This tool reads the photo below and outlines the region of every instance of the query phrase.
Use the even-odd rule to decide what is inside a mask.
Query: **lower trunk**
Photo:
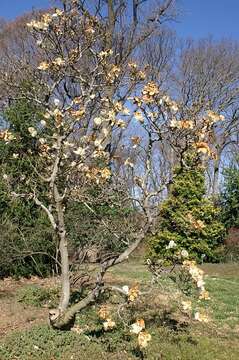
[[[56,329],[63,330],[69,330],[74,326],[76,313],[80,312],[82,310],[91,304],[96,300],[100,293],[100,290],[96,291],[96,289],[93,289],[87,296],[77,303],[73,305],[61,313],[58,309],[49,311],[49,318],[51,326]]]
[[[64,213],[63,197],[60,196],[56,183],[53,188],[56,205],[57,217],[58,222],[57,225],[57,234],[59,238],[59,248],[61,260],[61,297],[59,305],[59,309],[60,313],[64,312],[67,308],[69,304],[70,296],[70,281],[69,266],[68,245],[65,226]]]
[[[65,232],[64,232],[60,234],[60,241],[59,248],[61,256],[61,285],[62,283],[61,290],[61,297],[59,305],[59,308],[60,312],[64,312],[67,308],[69,304],[70,296],[70,287],[69,268],[69,264],[67,242],[65,234]]]
[[[105,290],[103,280],[105,274],[109,268],[122,262],[128,259],[129,255],[131,255],[137,248],[141,242],[145,237],[150,227],[150,223],[144,225],[144,227],[138,235],[136,240],[121,254],[102,263],[99,271],[96,276],[95,287],[90,291],[88,295],[77,303],[73,305],[68,308],[70,293],[69,268],[68,255],[67,247],[62,245],[67,245],[65,237],[62,233],[60,248],[62,259],[61,261],[62,265],[62,295],[59,307],[58,309],[52,310],[49,313],[49,318],[51,326],[57,329],[63,330],[67,330],[74,326],[75,318],[76,314],[97,300],[102,292]]]

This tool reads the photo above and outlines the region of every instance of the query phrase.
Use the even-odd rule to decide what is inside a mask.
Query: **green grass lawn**
[[[161,312],[165,304],[161,304],[161,298],[146,298],[145,305],[145,311],[139,308],[138,315],[145,318],[147,330],[152,334],[152,340],[144,355],[144,359],[187,360],[227,360],[239,360],[239,264],[206,264],[202,266],[206,274],[206,284],[212,298],[208,303],[207,307],[210,314],[210,322],[205,324],[192,322],[186,326],[175,328],[170,321],[166,321]],[[97,308],[92,308],[79,315],[77,322],[82,331],[81,333],[56,331],[51,329],[46,325],[38,325],[28,330],[13,332],[3,338],[0,343],[0,360],[56,360],[86,359],[90,360],[111,359],[142,359],[142,355],[137,352],[136,339],[133,335],[129,335],[122,325],[112,332],[103,333],[97,314]],[[134,260],[113,269],[108,276],[108,280],[115,284],[123,285],[137,282],[142,284],[150,279],[150,275],[141,262]]]

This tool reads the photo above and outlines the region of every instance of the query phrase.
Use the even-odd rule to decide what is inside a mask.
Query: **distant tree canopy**
[[[222,216],[223,221],[227,229],[234,227],[239,227],[239,167],[235,165],[224,170],[224,184],[221,196]]]

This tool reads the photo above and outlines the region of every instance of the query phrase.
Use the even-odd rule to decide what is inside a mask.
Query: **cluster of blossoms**
[[[189,222],[193,227],[193,228],[197,230],[201,230],[206,227],[205,226],[204,222],[200,220],[194,218],[192,214],[189,212],[186,216],[186,217]]]
[[[89,168],[86,174],[86,177],[95,182],[98,184],[101,182],[106,180],[110,178],[111,174],[111,172],[109,168],[108,167],[100,168],[96,168],[92,167],[94,168]]]
[[[191,120],[187,119],[179,119],[174,115],[171,119],[169,123],[169,127],[173,130],[182,132],[184,131],[191,135],[191,145],[196,151],[198,153],[214,159],[216,158],[216,153],[211,148],[208,143],[210,138],[210,134],[211,134],[213,130],[213,126],[216,122],[224,120],[224,116],[210,110],[208,110],[205,115],[199,118]]]
[[[124,163],[125,166],[129,166],[130,168],[134,168],[134,165],[133,161],[129,158],[127,158]]]
[[[6,143],[8,143],[16,138],[15,137],[7,128],[6,130],[4,130],[0,131],[0,140],[2,140]]]
[[[109,71],[108,71],[106,79],[109,84],[113,84],[115,81],[119,76],[121,72],[121,70],[119,66],[112,64],[110,67]]]
[[[162,105],[166,105],[167,107],[168,108],[169,108],[172,113],[177,113],[179,109],[177,102],[173,100],[167,95],[163,95],[160,100],[160,104]]]
[[[216,113],[212,111],[207,111],[207,112],[206,116],[201,119],[201,123],[202,122],[204,126],[202,128],[200,132],[203,137],[205,137],[205,133],[206,133],[208,129],[208,125],[210,128],[215,122],[222,121],[224,120],[224,116]],[[188,130],[186,129],[192,130],[196,127],[196,123],[195,122],[191,120],[181,119],[179,120],[175,118],[173,118],[170,123],[170,127],[173,128],[181,129]],[[169,104],[171,104],[171,109],[175,111],[176,112],[178,111],[178,107],[177,103],[172,100],[170,100]],[[167,96],[164,97],[169,99],[171,99]]]
[[[28,127],[28,131],[32,137],[36,137],[37,135],[37,130],[33,127]]]
[[[179,252],[177,252],[177,254],[179,257],[180,258],[187,258],[189,255],[187,250],[183,249]],[[171,239],[166,247],[166,250],[174,249],[174,248],[176,249],[177,248],[177,244],[172,240]]]
[[[130,69],[130,73],[132,77],[137,79],[141,81],[145,80],[146,79],[146,75],[145,71],[138,69],[138,65],[136,63],[132,62],[131,61],[128,65],[129,69]]]
[[[212,155],[212,151],[209,146],[206,142],[195,142],[197,143],[193,144],[194,148],[198,151],[197,152],[210,156]]]
[[[173,128],[182,129],[186,130],[184,129],[191,129],[191,131],[194,127],[194,125],[193,121],[189,120],[180,120],[180,121],[174,118],[173,118],[170,123],[170,127]]]
[[[142,91],[142,99],[144,103],[148,104],[153,103],[155,99],[154,99],[159,93],[159,89],[157,85],[153,82],[148,82],[144,87]]]
[[[182,269],[186,271],[190,276],[193,282],[196,286],[198,290],[198,296],[199,300],[210,300],[209,292],[205,290],[204,272],[196,264],[196,262],[191,260],[185,259],[182,263]],[[207,315],[202,310],[198,311],[198,309],[194,314],[194,320],[205,322],[209,321]],[[181,302],[182,310],[187,313],[192,311],[192,303],[189,299]],[[188,252],[184,249],[176,253],[178,261],[189,257]],[[168,250],[177,249],[177,245],[172,239],[165,248]],[[200,224],[194,224],[200,227],[204,225]]]
[[[136,322],[130,325],[130,333],[138,335],[138,344],[141,350],[147,347],[149,342],[150,342],[152,337],[151,336],[145,329],[145,323],[144,319],[137,319]]]
[[[140,348],[141,349],[145,348],[149,345],[148,344],[151,339],[151,335],[145,330],[145,321],[142,319],[137,319],[136,322],[130,325],[130,333],[132,334],[136,334],[138,337],[138,344]],[[116,326],[116,322],[111,319],[110,314],[109,307],[106,305],[102,305],[99,310],[98,312],[99,318],[103,321],[102,326],[103,324],[104,331],[109,331],[113,330]]]
[[[105,331],[109,331],[116,327],[116,323],[110,318],[110,314],[109,309],[106,305],[102,305],[98,312],[98,314],[100,319],[103,320],[103,327]]]
[[[41,18],[40,21],[32,20],[31,22],[27,23],[27,27],[33,30],[43,31],[47,31],[49,27],[49,26],[52,21],[54,17],[54,16],[51,15],[47,13],[48,14],[44,14]],[[58,8],[56,15],[60,11]]]
[[[210,298],[208,293],[209,292],[205,290],[205,283],[203,278],[204,272],[197,266],[195,261],[185,260],[183,263],[183,269],[184,269],[190,274],[192,279],[195,283],[199,291],[199,299],[205,300],[209,300]]]
[[[206,116],[206,121],[207,119],[210,123],[214,123],[219,121],[223,121],[225,119],[224,115],[216,113],[216,112],[209,110],[208,109]]]
[[[196,321],[208,323],[209,321],[209,319],[205,311],[201,310],[200,311],[196,311],[194,315],[194,318]]]
[[[140,292],[139,290],[139,286],[140,285],[136,284],[130,288],[129,287],[128,285],[123,286],[122,289],[125,295],[127,295],[129,303],[130,302],[131,302],[135,301],[138,297]]]
[[[43,61],[39,64],[38,69],[44,71],[45,71],[52,67],[59,67],[57,68],[64,66],[66,63],[64,59],[60,57],[56,57],[56,58],[51,61],[53,62],[49,62]]]
[[[152,82],[147,83],[142,90],[142,97],[134,97],[134,103],[138,105],[140,107],[143,103],[147,104],[151,104],[155,102],[156,99],[156,103],[160,103],[158,104],[167,108],[167,110],[168,110],[174,114],[178,112],[179,108],[179,107],[176,101],[172,100],[168,95],[162,93],[159,88],[157,84],[155,82],[151,81]]]
[[[141,350],[142,349],[148,347],[148,343],[151,339],[151,335],[145,330],[145,323],[144,319],[137,319],[136,322],[130,325],[130,333],[138,335],[138,344]],[[122,289],[124,293],[127,297],[128,298],[128,302],[131,303],[135,301],[138,298],[139,294],[139,288],[138,284],[137,284],[132,287],[130,289],[128,285],[123,286]]]
[[[197,309],[194,313],[194,320],[201,322],[205,322],[205,323],[209,322],[209,319],[205,311],[206,310],[200,309],[200,311],[198,310]],[[189,300],[185,301],[183,301],[181,302],[182,308],[183,311],[187,313],[192,311],[192,302]]]
[[[53,22],[53,20],[58,18],[59,17],[63,16],[64,13],[62,9],[56,8],[54,13],[46,13],[42,15],[39,21],[33,20],[31,22],[27,23],[27,27],[31,30],[35,30],[46,31],[49,29],[49,25]]]

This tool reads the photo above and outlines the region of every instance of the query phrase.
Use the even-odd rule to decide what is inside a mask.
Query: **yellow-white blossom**
[[[101,177],[104,179],[106,179],[110,178],[111,174],[111,172],[109,168],[105,167],[105,168],[100,170]]]
[[[214,123],[218,121],[222,121],[226,118],[224,116],[216,113],[216,112],[209,110],[207,112],[207,117],[211,123]]]
[[[209,155],[211,154],[211,150],[208,144],[204,142],[196,142],[194,145],[195,149],[196,148],[199,153],[203,153],[204,154]]]
[[[55,13],[52,14],[52,18],[56,18],[63,15],[63,11],[57,8],[56,10],[55,8]]]
[[[143,319],[138,319],[136,322],[130,325],[130,333],[137,334],[139,334],[144,328],[145,330],[145,323]]]
[[[103,127],[101,131],[102,136],[106,138],[109,134],[110,131],[109,127]]]
[[[65,65],[65,61],[60,57],[58,57],[54,59],[53,62],[54,65],[61,66]]]
[[[166,249],[170,249],[176,247],[177,246],[175,242],[174,242],[172,239],[166,247]]]
[[[42,116],[46,119],[50,119],[51,117],[51,113],[49,112],[47,112]]]
[[[125,127],[126,129],[126,123],[122,120],[117,120],[115,123],[115,125],[119,127],[124,129]]]
[[[0,131],[0,141],[1,139],[3,140],[7,143],[15,139],[15,137],[7,128],[6,130]]]
[[[209,319],[207,315],[203,313],[201,313],[198,311],[196,311],[194,315],[194,318],[196,321],[208,323],[209,321]]]
[[[102,305],[99,310],[98,313],[98,314],[100,318],[100,319],[105,320],[108,318],[109,320],[109,309],[107,305]]]
[[[210,300],[210,297],[208,291],[207,292],[204,288],[203,290],[201,290],[199,297],[200,300]]]
[[[139,333],[138,338],[138,343],[140,348],[146,348],[148,346],[148,342],[151,341],[151,336],[148,332],[144,331],[143,331]]]
[[[43,70],[44,71],[48,69],[50,65],[48,65],[50,64],[45,61],[44,61],[40,63],[38,67],[39,70]]]
[[[64,146],[69,147],[74,147],[75,145],[76,144],[66,141],[64,141]]]
[[[128,294],[128,300],[131,302],[135,301],[136,299],[139,295],[139,287],[136,283],[136,285],[130,288]]]
[[[122,288],[122,289],[125,293],[127,296],[129,292],[129,286],[128,285],[124,285]]]
[[[100,148],[98,149],[103,149],[102,144],[103,139],[99,138],[97,138],[94,142],[95,147]]]
[[[43,138],[39,138],[38,140],[40,143],[41,144],[45,144],[46,140]]]
[[[36,137],[37,135],[37,130],[33,127],[28,127],[28,130],[30,134],[32,137]]]
[[[189,255],[187,250],[184,249],[181,251],[181,255],[183,258],[187,258]]]
[[[134,118],[138,121],[142,123],[144,122],[144,118],[142,113],[140,111],[136,111],[134,114]]]
[[[107,57],[112,55],[113,54],[113,50],[111,49],[103,51],[102,51],[98,53],[98,56],[102,59],[107,58]]]
[[[59,107],[61,104],[61,102],[58,98],[54,98],[53,102],[56,107]]]
[[[182,301],[181,305],[182,304],[183,311],[187,311],[185,312],[190,311],[192,310],[192,305],[191,301]]]
[[[172,128],[180,128],[180,125],[178,120],[174,118],[173,118],[170,123],[169,126]]]
[[[111,330],[116,327],[116,323],[110,319],[106,319],[105,323],[104,321],[103,323],[103,327],[105,331],[107,331]]]
[[[130,115],[130,110],[126,107],[124,107],[122,111],[122,115]]]

